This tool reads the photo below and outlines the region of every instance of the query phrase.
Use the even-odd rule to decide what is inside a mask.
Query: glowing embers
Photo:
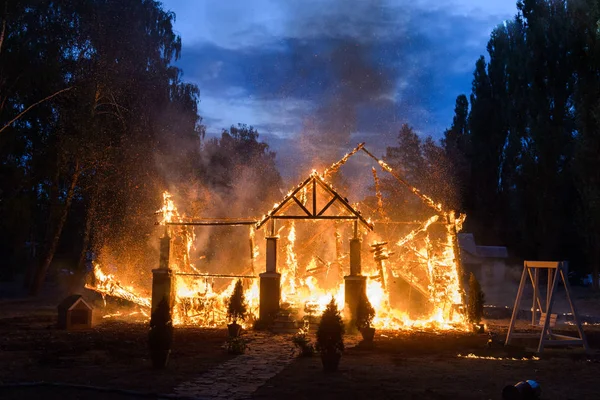
[[[469,359],[485,360],[504,361],[537,361],[541,359],[535,356],[518,358],[510,357],[504,357],[484,356],[480,356],[470,353],[466,355],[458,354],[457,356],[458,358]]]

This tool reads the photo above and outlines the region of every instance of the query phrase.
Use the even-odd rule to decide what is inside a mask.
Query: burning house
[[[188,218],[179,213],[170,195],[165,192],[160,224],[165,229],[160,248],[160,267],[153,271],[152,295],[142,296],[138,288],[126,288],[112,275],[109,280],[98,264],[95,268],[96,284],[87,286],[99,292],[129,299],[145,309],[153,307],[164,297],[171,301],[176,323],[209,326],[223,325],[226,319],[226,300],[230,295],[237,279],[242,279],[252,320],[273,320],[283,307],[298,319],[305,313],[319,313],[333,296],[349,318],[360,292],[365,292],[376,311],[374,327],[385,329],[431,328],[436,329],[464,329],[466,325],[462,307],[464,303],[457,236],[464,218],[445,208],[413,187],[381,160],[368,151],[363,143],[321,173],[315,170],[260,219],[210,219]],[[373,172],[379,213],[368,217],[360,211],[361,205],[352,203],[332,186],[331,177],[352,156],[361,151],[374,160],[381,169],[423,202],[431,211],[431,216],[423,221],[395,221],[388,218],[372,219],[384,209],[376,168]],[[236,265],[222,265],[200,268],[193,256],[197,229],[233,229],[238,238],[247,235],[250,251],[238,256]]]

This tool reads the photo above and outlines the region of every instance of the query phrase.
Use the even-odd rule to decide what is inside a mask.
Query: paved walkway
[[[279,373],[296,358],[292,341],[292,335],[275,335],[263,332],[250,332],[242,336],[249,342],[245,353],[230,360],[203,374],[194,380],[183,383],[175,388],[175,395],[203,399],[249,399],[254,392],[271,378]],[[348,335],[343,338],[347,348],[353,347],[359,339]]]
[[[246,399],[269,379],[283,370],[295,357],[293,344],[291,340],[292,335],[274,335],[262,332],[250,332],[242,337],[248,341],[248,347],[245,353],[234,358],[201,375],[196,379],[181,384],[174,390],[177,395],[207,399],[225,398],[230,399]]]

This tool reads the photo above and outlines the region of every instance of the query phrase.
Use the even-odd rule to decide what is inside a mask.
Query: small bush
[[[300,356],[309,357],[313,355],[315,350],[313,344],[312,344],[308,335],[309,331],[309,324],[305,323],[304,327],[297,333],[293,336],[292,341],[296,348],[300,349]]]
[[[468,309],[468,316],[469,322],[477,324],[479,323],[483,317],[483,312],[485,300],[485,296],[478,281],[472,272],[469,279]]]
[[[238,319],[243,321],[246,317],[247,307],[244,296],[242,282],[239,278],[234,288],[234,290],[228,302],[227,316],[229,320],[233,323],[237,323]]]
[[[244,354],[245,351],[247,347],[247,344],[245,340],[241,337],[233,337],[228,339],[226,345],[227,351],[229,354],[233,354],[237,355]]]
[[[333,297],[323,313],[317,331],[317,341],[316,346],[322,355],[341,354],[344,350],[343,336],[344,332],[344,325],[339,311],[335,302]]]
[[[365,292],[361,294],[358,300],[355,317],[355,322],[356,328],[360,330],[366,328],[370,328],[375,315],[375,311],[370,302]]]

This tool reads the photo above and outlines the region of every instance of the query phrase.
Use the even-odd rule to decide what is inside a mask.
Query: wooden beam
[[[177,226],[234,226],[251,225],[255,225],[257,221],[248,221],[244,220],[236,221],[212,221],[207,221],[182,222],[167,222],[166,225]]]
[[[315,220],[355,220],[358,218],[355,216],[273,216],[270,218],[275,219],[294,219]]]
[[[528,260],[524,261],[525,266],[531,268],[541,268],[545,269],[548,268],[557,269],[559,264],[559,262],[553,261],[531,261]]]
[[[335,195],[334,193],[333,197],[325,206],[318,214],[318,216],[320,216],[336,201],[337,197],[336,193]]]
[[[551,318],[546,318],[544,322],[541,334],[537,352],[540,353],[542,352],[546,341],[547,341],[546,336],[550,334],[551,330],[550,326]],[[553,307],[555,297],[554,294],[556,291],[557,286],[559,277],[558,274],[554,274],[554,278],[552,286],[551,291],[548,295],[548,303],[546,313],[551,316],[552,312],[552,305]]]
[[[308,209],[295,197],[295,195],[291,197],[296,203],[297,205],[301,207],[301,208],[308,216],[312,216],[312,215]]]
[[[528,267],[524,266],[517,295],[514,306],[513,311],[509,325],[507,336],[505,341],[505,345],[511,344],[509,343],[513,335],[514,326],[516,322],[518,311],[526,282],[527,274],[527,268]]]
[[[543,346],[560,346],[577,345],[581,345],[585,343],[582,339],[570,340],[552,340],[546,339],[544,340],[543,341]],[[538,353],[540,352],[538,349]]]
[[[570,284],[568,280],[564,273],[563,268],[560,268],[559,271],[562,278],[565,289],[566,296],[570,305],[572,314],[574,318],[577,329],[581,339],[583,341],[583,345],[586,352],[590,351],[585,334],[583,329],[575,306],[570,295],[571,287],[570,289]]]

